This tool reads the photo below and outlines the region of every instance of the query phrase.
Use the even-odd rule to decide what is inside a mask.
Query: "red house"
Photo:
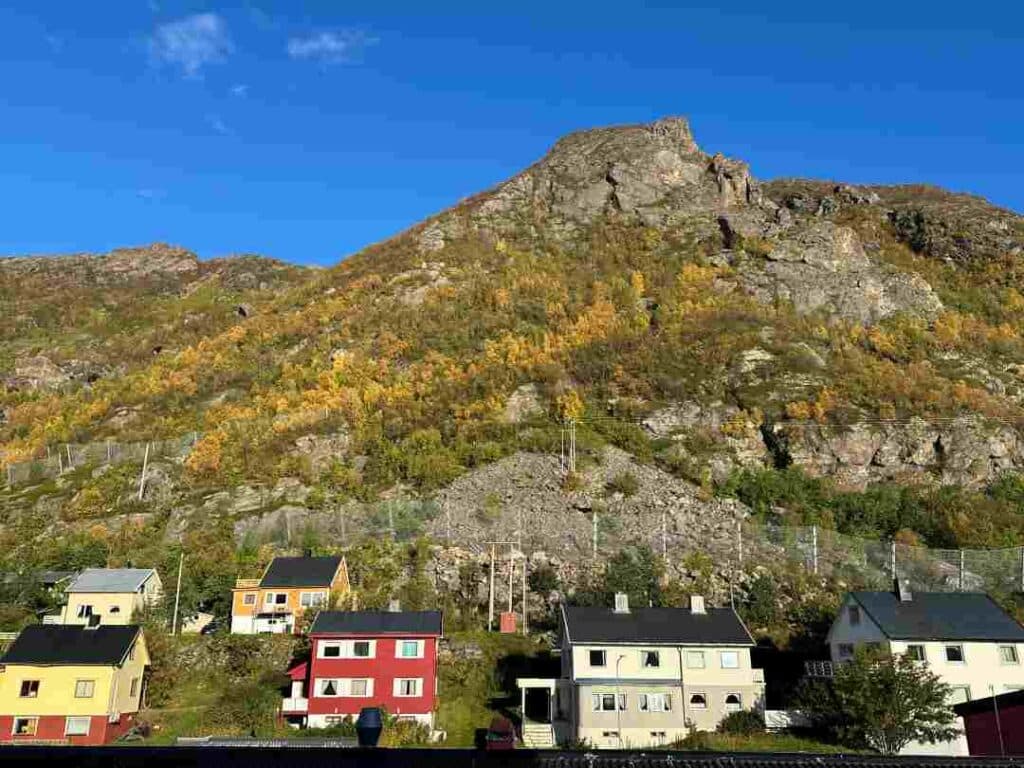
[[[397,717],[414,719],[432,727],[437,691],[437,645],[442,633],[441,612],[363,611],[349,612],[321,611],[309,631],[311,646],[310,660],[288,670],[292,680],[290,695],[282,704],[282,716],[293,725],[321,728],[341,723],[348,716],[355,719],[363,707],[380,706]]]

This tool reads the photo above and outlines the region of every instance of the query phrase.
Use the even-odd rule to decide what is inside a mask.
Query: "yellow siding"
[[[0,675],[0,713],[7,715],[107,715],[114,668],[95,666],[70,666],[48,667],[21,665],[8,665]],[[38,680],[40,684],[37,697],[32,698],[19,697],[22,680]],[[94,680],[93,696],[89,698],[75,698],[76,682],[80,680]]]
[[[136,610],[141,610],[144,606],[143,595],[131,592],[126,593],[68,593],[68,602],[64,609],[62,623],[74,625],[85,625],[88,620],[78,618],[79,607],[85,605],[92,605],[93,614],[101,616],[101,625],[126,625],[132,623],[132,618]],[[119,610],[113,612],[114,607]]]

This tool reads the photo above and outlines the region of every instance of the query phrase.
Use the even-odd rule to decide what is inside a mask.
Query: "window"
[[[109,613],[113,615],[114,614],[119,614],[120,612],[120,607],[118,606],[113,606],[112,608],[111,606]]]
[[[618,731],[610,730],[602,732],[602,737],[606,739],[618,739],[619,735]]]
[[[302,592],[300,595],[300,605],[303,607],[318,607],[323,605],[325,601],[323,592]]]
[[[67,717],[65,724],[65,736],[85,736],[89,734],[91,717]]]
[[[324,722],[327,727],[336,726],[342,725],[345,720],[345,716],[329,715],[324,717]]]
[[[339,658],[341,654],[341,648],[340,644],[332,643],[333,644],[322,643],[320,647],[321,649],[321,658]]]
[[[689,702],[690,708],[695,709],[707,709],[707,700],[705,694],[701,693],[695,693],[691,695]]]
[[[638,707],[640,712],[666,712],[671,711],[671,694],[660,693],[642,694],[638,694]]]
[[[77,613],[77,618],[90,618],[93,614],[93,607],[90,605],[79,605]]]
[[[355,679],[350,682],[350,695],[354,697],[364,697],[369,695],[369,690],[368,681],[365,679]]]
[[[136,677],[131,680],[130,686],[129,697],[134,699],[139,693],[139,684],[140,678]]]
[[[319,695],[326,697],[334,697],[340,695],[340,688],[339,681],[335,679],[321,679],[317,681],[319,689]]]
[[[38,718],[34,717],[19,717],[14,719],[13,727],[12,731],[13,735],[35,735],[37,731]]]
[[[849,643],[840,643],[838,646],[838,657],[841,659],[849,659],[853,657],[854,653],[854,645]]]
[[[274,597],[275,597],[274,593],[269,593],[269,592],[265,594],[264,601],[266,605],[272,605],[274,602]]]
[[[396,679],[394,685],[394,695],[398,697],[415,697],[421,695],[422,685],[422,679],[418,678],[410,679]]]
[[[957,704],[966,702],[971,699],[971,694],[969,686],[952,686],[949,698],[951,704]]]
[[[75,698],[92,698],[94,694],[94,680],[77,680],[75,686]]]
[[[250,606],[254,605],[256,601],[256,593],[247,593],[243,595],[243,605]]]
[[[664,745],[666,742],[666,731],[650,731],[650,737],[653,743],[657,745]]]
[[[606,666],[606,652],[603,650],[589,650],[589,663],[591,667],[602,667]]]
[[[703,651],[687,651],[686,656],[686,665],[688,668],[701,669],[705,668],[705,655]]]
[[[947,645],[945,648],[946,661],[950,663],[959,664],[963,664],[965,661],[963,647],[960,645]]]
[[[370,641],[355,641],[353,644],[353,656],[356,658],[366,658],[370,657]]]
[[[725,700],[725,711],[730,712],[739,711],[742,707],[742,699],[740,694],[736,693],[731,693],[726,695]]]
[[[721,651],[720,656],[721,668],[726,669],[735,669],[739,667],[739,654],[735,651]]]
[[[416,640],[404,640],[397,643],[398,658],[421,658],[423,654],[422,649],[422,641]]]
[[[658,651],[649,650],[641,652],[642,660],[642,668],[656,668],[660,667],[660,656]]]
[[[25,698],[37,698],[40,682],[37,680],[25,680],[21,682],[20,697]]]
[[[848,609],[849,622],[851,626],[856,626],[860,624],[861,620],[860,606],[851,605]]]
[[[925,661],[926,657],[925,652],[925,646],[920,644],[908,644],[906,651],[906,655],[911,659],[917,661]]]
[[[608,693],[606,694],[592,694],[592,711],[615,711],[615,694]],[[618,709],[623,712],[626,708],[626,694],[619,694]]]
[[[277,605],[285,605],[287,602],[287,593],[276,593],[274,603]]]
[[[1001,662],[1005,664],[1018,664],[1019,660],[1016,645],[1002,645],[999,648]]]

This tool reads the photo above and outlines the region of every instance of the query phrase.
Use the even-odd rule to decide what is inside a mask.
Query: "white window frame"
[[[969,685],[952,685],[950,689],[951,698],[954,704],[967,702],[972,700],[971,689]],[[963,701],[956,701],[954,694],[961,691],[964,695]]]
[[[254,593],[244,593],[243,596],[243,606],[254,606],[256,603],[257,595]]]
[[[351,640],[349,647],[350,654],[349,658],[358,659],[371,659],[376,658],[376,641],[365,639]],[[368,654],[364,656],[356,654],[355,649],[357,644],[360,644],[365,642],[368,646]]]
[[[655,713],[668,712],[672,711],[671,702],[671,694],[660,692],[655,692],[651,693],[642,693],[638,694],[638,711]]]
[[[348,696],[355,698],[367,698],[373,695],[373,679],[369,678],[352,678],[345,681],[347,686]],[[354,683],[365,683],[365,691],[361,695],[354,692]]]
[[[140,691],[140,677],[133,677],[130,682],[129,697],[133,699],[139,695]]]
[[[395,658],[402,659],[422,659],[424,656],[424,650],[425,642],[421,639],[397,639],[395,647]],[[415,651],[414,655],[404,655],[405,643],[415,643]]]
[[[694,691],[689,693],[689,697],[687,701],[687,709],[704,710],[708,710],[708,697],[706,693],[699,691]],[[702,698],[703,704],[694,704],[693,699],[698,696]]]
[[[927,655],[926,646],[922,643],[909,643],[906,647],[906,655],[913,660],[921,662],[927,661]],[[911,653],[912,648],[920,649],[920,658],[915,658]]]
[[[423,678],[395,678],[393,682],[393,695],[398,698],[417,698],[423,696]],[[412,683],[412,693],[403,693],[402,689],[406,683]]]
[[[616,694],[612,692],[603,692],[601,693],[591,693],[591,701],[592,711],[597,712],[615,712],[615,703]],[[618,696],[618,707],[619,711],[625,711],[627,706],[627,699],[626,694],[620,693]],[[605,698],[610,696],[614,707],[610,708],[604,708]]]
[[[731,650],[719,651],[720,665],[721,669],[740,669],[740,660],[739,651]],[[735,659],[735,664],[726,664],[726,657],[731,657]]]
[[[12,720],[12,736],[35,736],[38,732],[39,716],[15,716]],[[31,730],[19,733],[18,728],[19,721],[23,721],[32,724]]]
[[[706,653],[702,650],[688,650],[686,653],[686,667],[689,669],[706,669]],[[694,662],[699,661],[699,663]]]
[[[998,649],[1001,664],[1011,666],[1020,664],[1020,659],[1016,644],[1001,644]],[[1013,659],[1008,660],[1004,656],[1004,650],[1009,650]]]
[[[75,681],[74,698],[79,699],[89,699],[94,697],[95,693],[95,680],[91,679],[79,679]],[[84,690],[88,693],[80,693],[80,690]],[[84,689],[81,687],[85,685]]]
[[[590,667],[597,668],[603,668],[607,667],[607,652],[603,649],[588,649],[588,663]],[[597,664],[593,663],[593,654],[600,654],[601,663]]]
[[[339,659],[352,659],[363,660],[376,658],[376,640],[368,640],[360,639],[358,640],[321,640],[317,641],[317,658],[334,660]],[[365,656],[359,656],[355,655],[355,644],[365,642],[369,644],[369,655]],[[338,656],[326,656],[325,652],[327,648],[339,648]]]
[[[743,698],[741,693],[737,692],[727,692],[723,700],[723,708],[725,712],[735,712],[743,710]],[[727,701],[730,696],[735,696],[737,700],[736,704],[731,704]]]
[[[322,607],[326,604],[327,598],[326,593],[320,589],[313,591],[306,591],[300,592],[300,598],[299,603],[301,608],[318,608]]]
[[[641,669],[656,669],[660,668],[660,652],[656,649],[643,649],[641,652]],[[654,663],[649,665],[647,662],[649,655],[653,655]]]
[[[64,736],[88,736],[91,729],[91,717],[87,716],[69,716],[65,718]],[[84,730],[73,731],[71,726],[73,721],[84,722]]]
[[[313,688],[315,696],[319,698],[367,698],[373,696],[374,690],[374,680],[370,678],[362,678],[325,677],[315,679]],[[363,694],[353,694],[352,685],[356,681],[365,682],[367,691]],[[334,683],[337,692],[333,694],[326,694],[322,692],[326,683]]]
[[[964,645],[957,643],[946,643],[943,647],[944,658],[946,663],[958,666],[962,666],[966,664],[966,655]],[[960,652],[960,660],[949,660],[949,650],[952,648],[958,648]]]
[[[316,697],[323,698],[338,698],[343,697],[342,678],[316,678],[314,685],[314,693]],[[334,683],[335,693],[331,694],[324,691],[325,686],[330,683]]]
[[[344,641],[317,641],[317,657],[323,659],[338,659],[344,657]],[[329,648],[338,650],[337,655],[327,655],[326,650]]]

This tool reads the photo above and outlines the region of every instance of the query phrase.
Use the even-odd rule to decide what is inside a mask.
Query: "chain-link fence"
[[[52,479],[83,466],[93,467],[130,462],[143,462],[147,457],[151,460],[162,458],[180,458],[186,455],[197,440],[197,435],[192,433],[181,438],[159,441],[124,443],[111,441],[82,444],[64,444],[47,447],[45,455],[33,460],[7,464],[2,475],[8,486],[28,485]]]

